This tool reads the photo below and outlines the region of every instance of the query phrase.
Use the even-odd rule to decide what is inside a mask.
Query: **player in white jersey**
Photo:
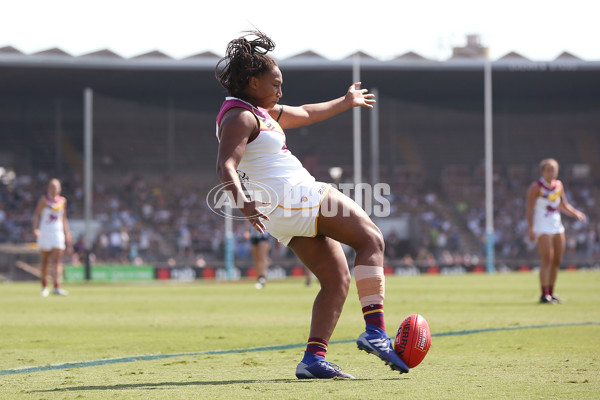
[[[48,188],[48,193],[40,198],[34,213],[33,222],[34,233],[37,239],[37,244],[41,254],[41,274],[42,290],[41,295],[47,297],[49,293],[47,282],[48,269],[50,264],[52,265],[52,278],[54,282],[53,294],[60,295],[67,295],[67,292],[61,288],[60,283],[62,276],[62,259],[65,248],[71,241],[71,235],[68,223],[66,209],[67,202],[65,198],[60,195],[61,189],[61,185],[60,181],[56,179],[52,179],[49,183]]]
[[[568,201],[565,195],[563,183],[557,179],[559,168],[558,162],[553,159],[543,159],[540,164],[541,178],[530,185],[527,198],[527,216],[530,240],[536,240],[541,260],[540,271],[540,277],[541,293],[540,302],[553,304],[562,302],[554,293],[554,288],[565,247],[565,236],[560,214],[562,212],[581,221],[587,220],[585,214],[573,207]]]
[[[324,120],[354,107],[373,108],[374,96],[360,87],[360,81],[352,84],[344,96],[326,102],[293,107],[278,104],[282,94],[283,76],[275,60],[266,54],[276,46],[264,33],[255,31],[229,42],[225,57],[218,62],[216,73],[217,79],[230,95],[223,104],[217,118],[217,137],[219,141],[217,172],[225,190],[231,193],[241,211],[255,229],[261,232],[267,231],[279,241],[292,249],[298,258],[318,277],[321,287],[314,303],[309,337],[304,357],[295,370],[297,378],[354,378],[325,359],[328,343],[340,316],[349,288],[351,277],[346,257],[340,242],[352,247],[356,253],[354,272],[366,328],[356,341],[359,349],[375,354],[393,369],[402,372],[408,372],[408,368],[395,352],[385,329],[383,310],[384,286],[383,260],[384,246],[383,235],[364,210],[348,197],[329,185],[315,180],[286,146],[284,129],[300,127]],[[249,188],[261,197],[246,195]]]

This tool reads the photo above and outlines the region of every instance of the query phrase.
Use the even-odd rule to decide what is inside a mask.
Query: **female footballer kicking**
[[[364,211],[351,199],[327,184],[315,180],[286,146],[284,129],[300,127],[324,120],[354,107],[373,108],[374,95],[360,88],[361,82],[352,83],[345,96],[326,102],[295,107],[278,104],[282,94],[283,76],[274,59],[267,55],[275,46],[271,39],[257,30],[228,43],[226,56],[217,63],[216,77],[229,94],[217,115],[217,136],[219,143],[217,162],[217,173],[226,190],[236,199],[242,199],[240,210],[258,232],[268,232],[283,244],[291,248],[298,257],[319,279],[321,288],[314,302],[309,338],[303,358],[296,368],[297,378],[354,378],[333,364],[325,361],[328,343],[340,316],[349,288],[351,277],[347,261],[340,242],[351,246],[356,252],[354,273],[367,330],[357,340],[358,347],[379,357],[394,370],[408,372],[408,368],[395,352],[385,329],[383,308],[384,294],[384,281],[383,264],[384,240],[381,232]],[[261,195],[251,198],[244,193],[248,185]]]

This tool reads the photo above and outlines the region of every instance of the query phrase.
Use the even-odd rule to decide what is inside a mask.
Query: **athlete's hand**
[[[254,200],[254,201],[245,202],[243,209],[240,210],[246,217],[254,229],[258,230],[261,234],[265,234],[266,228],[261,219],[269,220],[269,217],[260,210],[259,207],[267,207],[272,203],[268,202],[258,201]]]
[[[535,241],[536,237],[532,227],[528,229],[528,235],[531,242]]]
[[[582,222],[586,222],[587,218],[585,214],[583,212],[576,210],[575,216],[578,220]]]
[[[39,238],[40,232],[40,230],[38,229],[34,229],[34,235],[36,239]]]
[[[369,93],[367,89],[360,89],[361,82],[356,82],[350,86],[346,95],[345,96],[345,100],[349,103],[351,107],[361,106],[367,108],[373,108],[372,104],[376,103],[375,94]]]

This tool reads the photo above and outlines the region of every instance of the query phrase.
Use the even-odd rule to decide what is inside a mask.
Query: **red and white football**
[[[413,368],[420,364],[425,357],[431,345],[431,333],[427,322],[424,317],[418,314],[412,314],[404,319],[400,325],[395,338],[395,350],[401,359],[406,363],[409,368]]]

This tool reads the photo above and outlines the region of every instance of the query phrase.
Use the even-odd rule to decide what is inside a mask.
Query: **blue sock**
[[[366,330],[371,331],[387,333],[385,331],[377,326],[369,324],[366,324]]]
[[[309,365],[319,360],[324,360],[324,357],[319,356],[314,354],[307,351],[304,352],[304,358],[303,356],[302,362],[308,365]]]

